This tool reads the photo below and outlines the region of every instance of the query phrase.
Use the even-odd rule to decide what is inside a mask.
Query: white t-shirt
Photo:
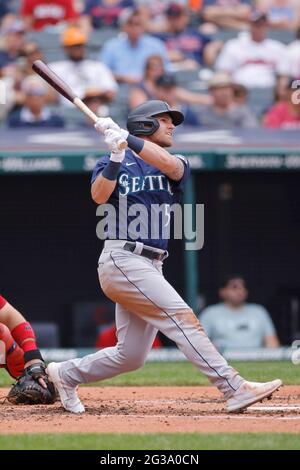
[[[299,39],[292,42],[292,43],[287,46],[287,55],[289,62],[290,71],[289,75],[293,78],[295,78],[300,79],[300,41]]]
[[[263,306],[256,304],[245,304],[238,309],[233,310],[223,303],[219,303],[208,307],[204,309],[200,316],[200,321],[207,335],[219,350],[230,349],[258,348],[264,346],[264,342],[266,337],[276,334],[273,323],[267,311]]]
[[[101,90],[104,92],[117,90],[118,86],[112,73],[107,66],[97,61],[87,59],[79,62],[74,62],[70,60],[66,60],[52,63],[49,65],[51,69],[61,77],[72,89],[78,97],[83,97],[87,88],[96,88]],[[62,97],[62,104],[67,105],[72,105],[69,101]]]
[[[249,88],[270,88],[275,86],[277,75],[289,75],[289,63],[286,56],[286,46],[278,41],[270,39],[266,39],[260,43],[253,41],[248,32],[243,32],[238,37],[227,42],[224,46],[216,62],[216,69],[226,71],[232,74],[233,80]]]

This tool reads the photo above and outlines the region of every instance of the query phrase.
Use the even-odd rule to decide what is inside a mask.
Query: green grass
[[[286,450],[299,449],[299,436],[296,434],[270,434],[255,433],[241,434],[194,434],[153,434],[137,435],[103,434],[99,435],[95,434],[46,434],[12,435],[0,436],[0,450],[48,450],[141,450],[171,450],[175,449],[190,450],[240,450],[244,449],[259,450],[288,449]]]
[[[208,385],[209,383],[205,377],[199,372],[195,368],[192,364],[185,362],[172,363],[171,361],[164,363],[152,363],[146,364],[143,368],[136,371],[118,376],[112,379],[101,382],[101,385],[127,386],[158,385]],[[284,384],[288,384],[295,385],[300,384],[300,366],[296,366],[289,362],[240,362],[232,364],[246,379],[256,381],[265,381],[277,378],[282,379]],[[5,371],[0,368],[0,386],[9,386],[14,382]]]

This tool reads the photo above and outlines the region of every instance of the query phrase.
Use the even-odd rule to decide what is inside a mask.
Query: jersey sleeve
[[[175,181],[171,180],[173,186],[174,186],[179,189],[183,189],[184,186],[187,180],[190,175],[190,166],[189,162],[186,157],[182,156],[183,155],[176,154],[175,157],[181,160],[184,166],[184,173],[182,177],[179,181]]]
[[[91,179],[91,184],[93,184],[97,177],[100,175],[107,164],[109,160],[109,155],[106,155],[102,157],[98,160],[94,168]]]

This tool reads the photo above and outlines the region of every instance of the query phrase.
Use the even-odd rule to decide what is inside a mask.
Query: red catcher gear
[[[13,378],[17,378],[21,376],[23,372],[24,368],[24,352],[17,344],[14,340],[11,334],[9,329],[4,324],[0,323],[0,339],[4,342],[5,346],[6,358],[6,365],[4,366],[9,373]]]

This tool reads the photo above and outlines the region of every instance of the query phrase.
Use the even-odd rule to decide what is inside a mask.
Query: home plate
[[[295,411],[300,410],[300,405],[279,405],[275,406],[251,406],[249,409],[248,407],[248,411]]]

